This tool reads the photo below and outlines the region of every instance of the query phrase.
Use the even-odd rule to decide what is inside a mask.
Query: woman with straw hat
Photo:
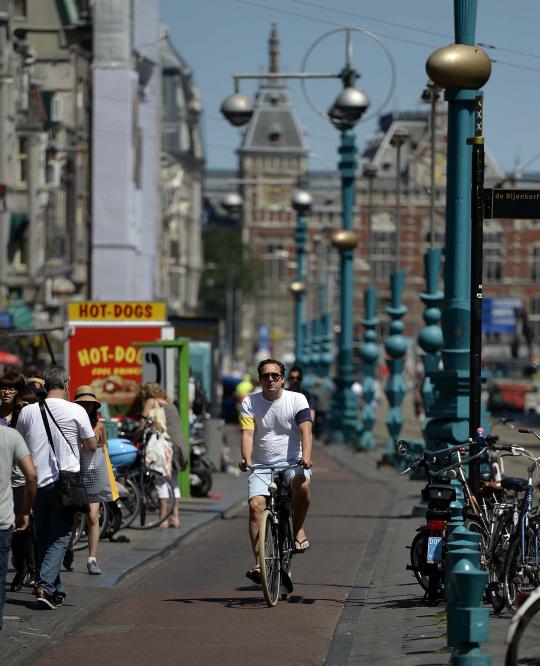
[[[102,404],[97,400],[94,389],[90,386],[86,385],[82,385],[75,390],[74,401],[82,406],[87,412],[93,429],[98,442],[98,447],[107,446],[107,439],[105,427],[102,421],[98,421],[98,411]],[[87,562],[88,575],[99,575],[102,573],[97,561],[97,551],[99,540],[99,502],[90,502],[90,511],[87,515],[87,522],[88,544],[89,554]],[[66,569],[71,570],[74,556],[73,542],[71,542],[66,553],[64,560],[64,565]],[[80,515],[77,515],[75,520],[80,520]],[[74,528],[72,535],[76,532]]]

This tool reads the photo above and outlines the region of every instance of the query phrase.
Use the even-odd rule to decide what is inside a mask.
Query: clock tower
[[[292,96],[282,79],[270,77],[262,79],[255,101],[254,113],[245,131],[239,153],[239,173],[244,204],[242,238],[260,264],[261,277],[255,298],[242,304],[242,325],[239,354],[249,364],[252,360],[262,326],[268,331],[272,353],[278,357],[293,351],[293,300],[288,287],[294,278],[296,215],[291,205],[292,194],[299,181],[306,177],[308,150],[303,131],[294,109]],[[273,24],[269,41],[269,74],[279,73],[279,43],[276,25]]]

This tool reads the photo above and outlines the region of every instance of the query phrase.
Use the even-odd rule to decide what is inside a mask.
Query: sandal
[[[256,566],[246,572],[246,577],[256,584],[261,584],[261,578],[260,567]]]
[[[296,539],[295,538],[294,545],[294,553],[298,554],[302,554],[304,553],[310,548],[310,544],[308,539],[307,537],[302,540]],[[302,547],[302,546],[307,543],[306,547]]]

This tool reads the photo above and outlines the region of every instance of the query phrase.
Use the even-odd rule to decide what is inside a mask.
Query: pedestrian
[[[27,387],[31,390],[41,399],[45,398],[46,394],[45,389],[45,382],[43,378],[38,376],[28,377],[27,383]]]
[[[17,372],[9,371],[0,378],[0,425],[8,426],[11,422],[13,407],[13,402],[17,392],[25,388],[26,383],[23,375]]]
[[[69,402],[70,379],[66,369],[55,366],[45,371],[45,389],[48,395],[44,401],[24,407],[19,416],[16,428],[23,436],[29,448],[37,473],[38,487],[34,513],[37,542],[37,568],[35,586],[36,600],[40,606],[54,609],[63,604],[65,594],[59,571],[70,540],[75,507],[64,505],[61,500],[60,472],[80,473],[80,447],[93,452],[97,447],[97,441],[86,411],[80,405]]]
[[[167,428],[167,416],[164,408],[168,401],[160,384],[153,382],[142,384],[140,391],[140,396],[143,402],[143,407],[141,415],[141,430],[147,427],[147,419],[150,419],[156,432],[156,436],[151,437],[147,443],[146,454],[146,461],[148,466],[160,472],[171,481],[174,491],[174,504],[171,516],[160,523],[160,528],[175,527],[180,526],[179,509],[180,492],[178,485],[177,475],[173,473],[174,446]],[[160,503],[160,517],[166,516],[169,509],[169,496],[167,487],[158,486],[157,492]]]
[[[304,554],[311,545],[304,531],[304,523],[310,502],[310,491],[312,440],[312,420],[308,401],[302,393],[284,390],[285,370],[283,363],[274,359],[262,360],[258,367],[259,379],[263,388],[263,392],[245,397],[242,403],[240,418],[242,459],[238,467],[246,473],[250,464],[271,465],[276,463],[298,461],[298,465],[283,472],[285,480],[291,486],[294,541],[294,552]],[[256,566],[246,572],[246,576],[255,583],[261,583],[260,566],[258,552],[258,540],[260,519],[266,507],[266,498],[269,494],[270,471],[258,470],[250,475],[248,483],[249,513],[249,531]]]
[[[87,413],[97,441],[97,446],[107,448],[108,444],[104,423],[98,419],[98,413],[101,403],[97,400],[94,389],[86,384],[76,388],[73,402],[82,406]],[[102,572],[97,561],[97,552],[99,541],[99,514],[100,502],[91,501],[89,505],[90,510],[86,517],[86,527],[88,539],[88,549],[87,570],[89,575],[101,575]],[[73,540],[75,531],[83,518],[83,514],[75,514],[71,538],[63,560],[64,567],[68,570],[72,569],[74,554],[74,547]]]
[[[34,587],[35,577],[35,537],[32,513],[30,515],[29,525],[26,530],[14,532],[11,545],[12,555],[12,560],[16,573],[10,585],[10,592],[20,591],[23,586]],[[26,482],[26,478],[19,466],[14,465],[11,477],[12,482],[14,509],[15,514],[19,514],[23,505]],[[26,388],[17,393],[13,402],[12,417],[10,427],[15,429],[21,409],[38,401],[37,394]]]
[[[5,600],[5,587],[8,559],[12,535],[28,529],[30,511],[36,495],[36,472],[28,449],[22,436],[13,429],[4,427],[0,429],[0,630],[3,623],[3,611]],[[25,478],[25,483],[22,500],[15,514],[11,481],[11,470],[17,464]]]
[[[302,393],[307,399],[310,408],[313,424],[315,421],[315,417],[314,400],[311,392],[302,386],[303,378],[303,371],[299,366],[295,365],[290,368],[287,379],[287,389],[290,391]]]

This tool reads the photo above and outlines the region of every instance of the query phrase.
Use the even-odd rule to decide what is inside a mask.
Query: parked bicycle
[[[289,594],[293,592],[292,573],[292,559],[294,552],[294,543],[292,525],[291,494],[289,487],[283,477],[283,471],[297,466],[299,461],[287,462],[271,465],[250,465],[246,467],[256,474],[259,471],[270,472],[270,482],[268,486],[269,493],[266,510],[262,514],[259,530],[259,551],[260,569],[263,594],[268,606],[273,607],[278,603],[281,593],[281,599],[286,600]]]
[[[540,643],[538,639],[540,631],[540,587],[537,587],[513,616],[507,632],[505,643],[508,647],[505,660],[505,666],[517,666],[521,664],[540,664]]]

